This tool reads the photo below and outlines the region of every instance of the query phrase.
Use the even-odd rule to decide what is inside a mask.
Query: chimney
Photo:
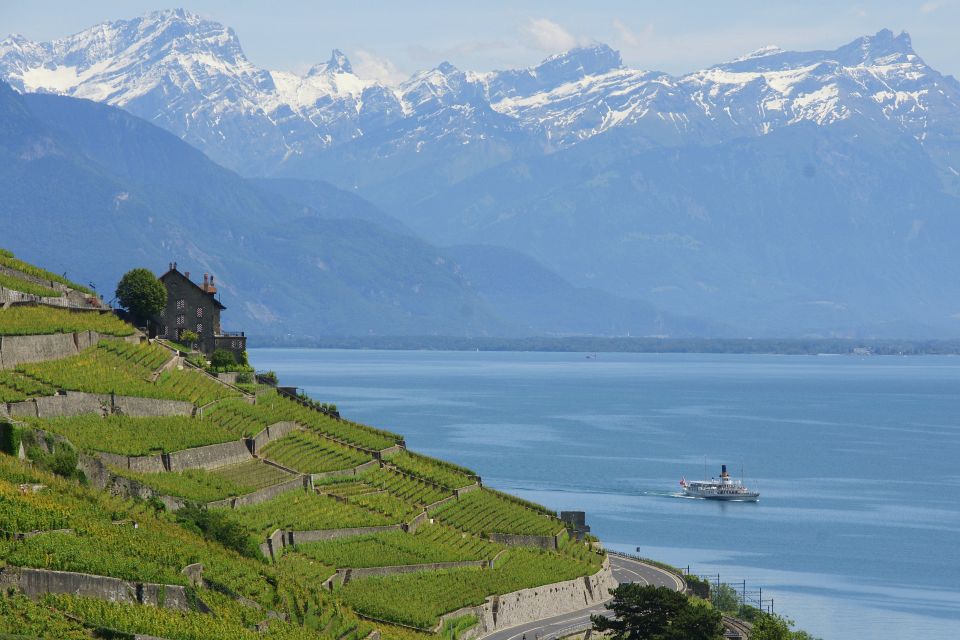
[[[211,273],[207,290],[211,295],[216,293],[217,290],[214,284],[214,277]]]
[[[176,270],[177,270],[177,263],[175,260],[173,263],[173,269]]]
[[[204,273],[203,280],[202,290],[205,292],[209,292],[209,275],[206,273]]]
[[[186,272],[184,272],[184,274],[185,278],[189,280],[190,278],[190,272],[188,271]]]

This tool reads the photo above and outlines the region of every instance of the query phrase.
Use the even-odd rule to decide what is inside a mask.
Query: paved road
[[[604,614],[608,611],[602,603],[591,607],[530,623],[496,631],[483,637],[483,640],[551,640],[590,628],[590,614]],[[615,578],[619,583],[634,582],[665,587],[680,591],[685,588],[682,580],[670,572],[639,561],[624,557],[610,554],[611,567]]]

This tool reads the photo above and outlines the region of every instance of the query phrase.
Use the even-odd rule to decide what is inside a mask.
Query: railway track
[[[748,640],[752,629],[751,624],[734,617],[723,615],[722,622],[725,630],[724,637],[732,640],[736,639],[741,640]]]

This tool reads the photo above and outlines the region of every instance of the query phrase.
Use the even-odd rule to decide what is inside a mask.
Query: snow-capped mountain
[[[224,164],[250,174],[297,173],[297,165],[339,147],[339,154],[380,159],[454,145],[494,144],[504,156],[513,145],[525,153],[561,149],[611,131],[622,131],[632,142],[650,146],[714,142],[741,136],[756,136],[804,121],[825,124],[860,117],[907,132],[928,146],[947,174],[960,168],[943,146],[960,135],[960,84],[928,67],[912,49],[909,36],[884,30],[831,51],[798,53],[767,47],[739,59],[681,76],[624,67],[618,52],[600,43],[551,57],[533,68],[480,73],[459,70],[445,62],[392,88],[357,76],[343,52],[334,50],[329,61],[315,65],[305,75],[259,69],[247,59],[233,30],[180,9],[102,24],[60,40],[39,44],[13,34],[0,43],[0,75],[20,91],[61,93],[120,106],[179,135]]]

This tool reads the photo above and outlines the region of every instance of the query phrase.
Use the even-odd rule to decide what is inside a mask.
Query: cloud
[[[391,60],[379,56],[367,50],[359,49],[354,52],[352,65],[357,76],[363,79],[376,81],[389,86],[395,86],[407,79],[408,75],[400,71]]]
[[[940,2],[926,2],[920,5],[920,12],[924,14],[929,14],[935,12],[940,9],[944,5]]]
[[[631,29],[619,18],[615,17],[612,22],[612,26],[616,32],[619,39],[623,45],[634,47],[640,47],[647,43],[653,35],[653,24],[647,24],[640,33],[636,32]]]
[[[520,28],[522,34],[525,38],[525,43],[533,48],[549,53],[555,53],[569,50],[583,44],[583,40],[578,38],[557,23],[545,18],[533,18]]]

